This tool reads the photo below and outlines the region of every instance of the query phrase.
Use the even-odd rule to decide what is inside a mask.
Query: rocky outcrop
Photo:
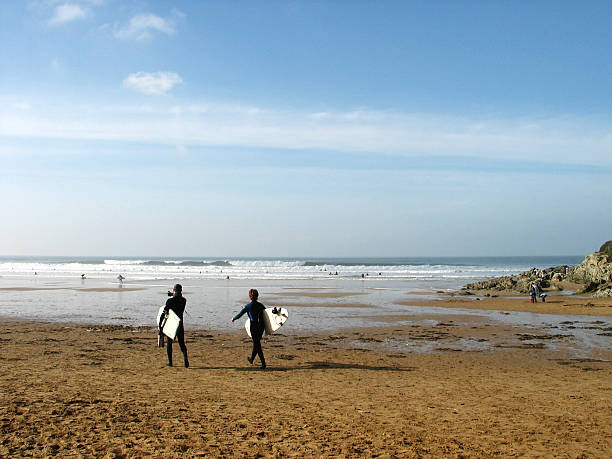
[[[472,290],[489,290],[514,292],[527,294],[531,285],[535,283],[541,290],[546,289],[561,289],[556,284],[565,280],[572,269],[570,266],[563,266],[553,267],[545,269],[539,269],[533,268],[520,274],[509,276],[504,276],[466,285],[465,289]]]
[[[612,261],[612,241],[608,241],[602,245],[599,251],[599,252],[608,256],[609,261]]]
[[[531,284],[536,283],[540,289],[561,289],[560,283],[567,281],[580,285],[578,293],[588,293],[595,297],[612,297],[612,241],[608,241],[600,247],[600,251],[587,255],[582,263],[576,267],[561,266],[540,270],[533,268],[520,274],[509,276],[505,276],[466,285],[463,290],[483,290],[506,291],[522,293],[528,293]]]
[[[571,270],[570,281],[577,283],[583,286],[579,293],[590,293],[594,296],[612,296],[612,257],[608,252],[612,247],[612,242],[610,241],[603,245],[600,251],[587,255],[582,263]]]

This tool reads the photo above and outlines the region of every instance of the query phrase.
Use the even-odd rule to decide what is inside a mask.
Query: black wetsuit
[[[265,306],[257,301],[252,301],[252,302],[244,306],[244,308],[235,316],[233,320],[239,319],[243,314],[247,313],[250,320],[250,330],[253,343],[253,348],[250,362],[252,363],[256,355],[258,355],[260,359],[262,368],[266,367],[264,355],[261,346],[261,339],[265,330],[263,314],[264,314]]]
[[[177,340],[184,357],[184,362],[186,369],[189,365],[186,346],[184,340],[184,336],[183,315],[186,304],[186,299],[179,293],[167,300],[162,317],[164,317],[170,308],[181,320],[175,339]],[[167,337],[167,346],[168,364],[172,367],[172,346],[173,340]]]

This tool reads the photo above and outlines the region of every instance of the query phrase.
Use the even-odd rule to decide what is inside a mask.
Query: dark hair
[[[182,285],[177,283],[178,284],[175,284],[174,288],[175,292],[180,293],[182,293]]]
[[[249,296],[253,301],[257,301],[259,293],[258,292],[256,289],[250,289],[249,292]]]

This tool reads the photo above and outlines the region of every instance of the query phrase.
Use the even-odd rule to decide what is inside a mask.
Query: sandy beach
[[[577,358],[564,353],[562,348],[548,348],[545,336],[507,326],[455,325],[452,312],[435,327],[396,325],[397,318],[389,318],[389,327],[341,330],[330,335],[280,334],[267,338],[263,345],[269,367],[265,372],[245,362],[251,343],[241,331],[230,333],[187,329],[186,336],[192,367],[166,367],[165,349],[157,348],[154,328],[6,321],[1,328],[0,341],[3,387],[0,406],[0,455],[7,457],[27,456],[168,457],[310,457],[314,456],[365,457],[609,457],[612,447],[612,349],[603,352],[600,358]],[[430,342],[463,339],[488,342],[487,350],[461,350],[439,347],[433,352],[401,352],[386,344],[409,339]],[[568,304],[549,302],[546,306],[582,314],[591,299],[567,298]],[[513,299],[470,300],[475,307],[517,308]],[[610,305],[597,304],[597,313],[609,315]],[[454,307],[458,298],[449,298],[444,300]]]

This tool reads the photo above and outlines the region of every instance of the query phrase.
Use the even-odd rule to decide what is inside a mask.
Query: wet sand
[[[357,303],[325,303],[299,302],[271,301],[266,301],[266,305],[271,307],[278,306],[288,308],[294,307],[307,308],[338,308],[361,309],[376,308],[376,306],[371,304]]]
[[[79,292],[122,292],[141,291],[146,289],[139,287],[106,287],[84,288],[56,287],[9,287],[5,288],[0,288],[0,291],[15,291],[20,292],[41,291],[64,290],[71,290]]]
[[[368,294],[365,292],[333,291],[318,292],[314,291],[304,290],[302,291],[280,292],[271,292],[266,295],[286,297],[313,298],[326,298],[330,299],[337,298],[343,298]]]
[[[507,334],[516,335],[518,330],[472,326],[454,327],[451,315],[434,328],[419,325],[347,330],[325,335],[274,335],[263,342],[269,369],[263,372],[245,362],[251,344],[242,332],[226,333],[186,330],[192,368],[166,367],[165,349],[157,349],[154,329],[13,322],[3,322],[0,333],[3,389],[0,393],[0,456],[195,457],[310,457],[315,456],[364,457],[609,457],[612,447],[612,362],[593,359],[576,359],[544,347],[495,347],[491,350],[470,352],[440,349],[427,353],[400,352],[384,347],[385,342],[421,336],[426,342],[469,336],[503,343]],[[175,365],[183,362],[175,344]]]
[[[585,296],[550,294],[545,302],[531,303],[527,297],[521,297],[516,294],[504,295],[494,292],[479,292],[479,295],[460,296],[452,295],[442,295],[434,299],[421,299],[405,301],[397,301],[396,304],[408,306],[420,306],[450,308],[458,308],[507,311],[540,313],[545,314],[570,315],[612,316],[612,298],[593,298]],[[490,295],[498,295],[496,298]]]

